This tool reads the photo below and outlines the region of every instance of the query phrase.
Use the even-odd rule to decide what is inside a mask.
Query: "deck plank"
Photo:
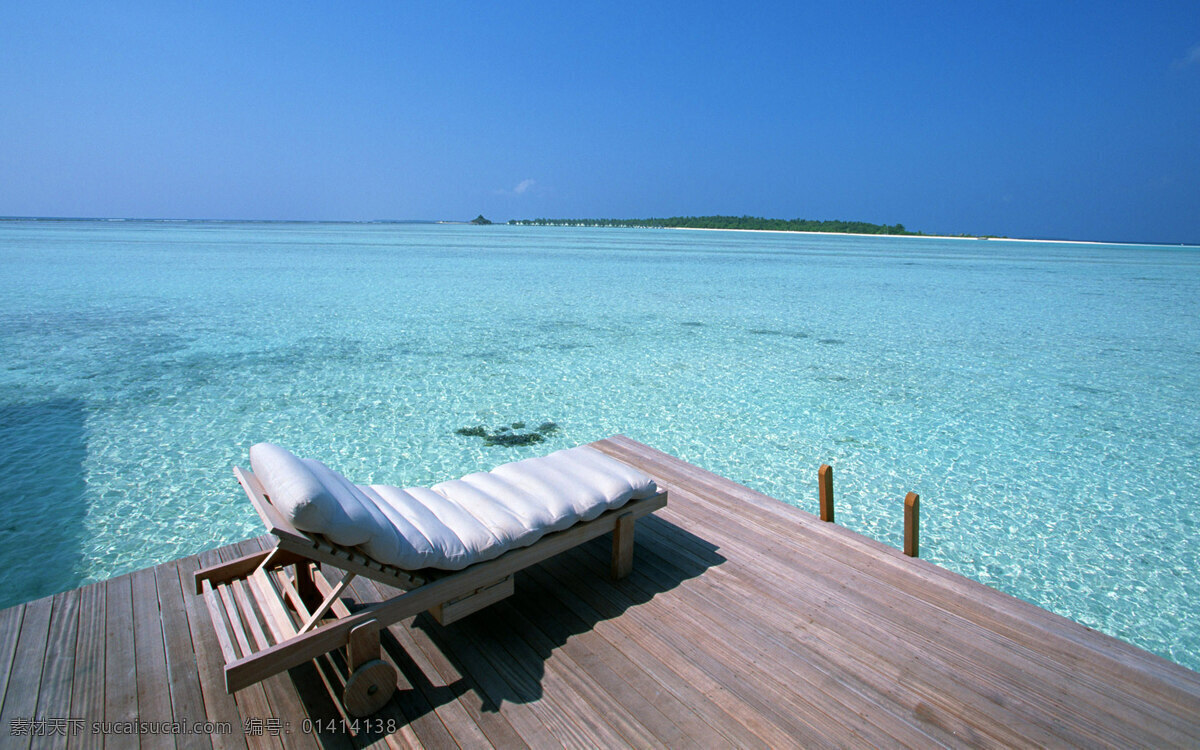
[[[106,610],[106,582],[98,582],[81,588],[74,668],[71,690],[71,708],[70,717],[89,721],[104,718],[106,676],[105,672]],[[104,736],[88,730],[69,736],[68,747],[73,750],[77,748],[89,750],[103,747]]]
[[[248,743],[244,730],[243,720],[237,702],[225,690],[223,671],[223,659],[207,609],[200,596],[195,594],[192,574],[203,565],[199,557],[192,556],[176,561],[176,570],[179,580],[176,586],[181,592],[193,653],[194,662],[201,686],[206,721],[230,726],[232,732],[212,734],[211,738],[215,750],[246,750]],[[205,556],[205,564],[215,562],[215,557]]]
[[[131,573],[131,589],[133,609],[133,636],[137,692],[137,717],[140,721],[155,722],[170,722],[175,715],[171,702],[163,629],[164,619],[159,606],[157,586],[153,567]],[[155,732],[140,735],[140,747],[147,750],[156,750],[176,747],[176,735],[168,733]]]
[[[11,734],[14,726],[26,721],[31,722],[36,718],[35,714],[39,689],[43,674],[43,665],[48,644],[52,609],[52,599],[48,597],[27,603],[24,608],[19,634],[0,712],[0,730]],[[32,735],[19,733],[12,736],[13,747],[30,747]]]
[[[0,720],[59,716],[111,721],[204,720],[228,724],[227,733],[129,736],[9,737],[4,747],[350,748],[355,747],[684,747],[973,746],[1200,746],[1200,674],[837,526],[620,435],[595,446],[657,477],[671,492],[669,506],[637,523],[632,574],[618,582],[610,580],[611,544],[599,538],[517,574],[514,596],[443,628],[425,613],[387,627],[383,658],[397,666],[399,691],[377,717],[397,723],[392,734],[349,733],[328,727],[343,716],[334,700],[344,677],[344,656],[336,652],[228,696],[224,689],[223,658],[204,601],[195,594],[191,576],[200,565],[237,558],[271,542],[260,537],[0,611]],[[360,577],[349,590],[352,607],[395,596],[396,590]],[[314,719],[325,725],[318,735],[301,730]],[[277,720],[286,732],[273,737],[266,722]]]
[[[0,684],[4,689],[0,693],[0,713],[3,709],[3,704],[15,655],[26,605],[20,604],[0,611]]]
[[[176,720],[190,722],[202,721],[205,716],[203,697],[187,620],[186,608],[179,585],[178,572],[173,564],[165,563],[154,568],[155,587],[160,609],[166,666],[166,687],[169,693],[173,716]],[[209,735],[189,732],[176,737],[176,746],[181,750],[207,750],[213,747],[213,740]]]
[[[43,719],[69,719],[71,715],[71,686],[74,670],[79,617],[80,589],[75,589],[54,595],[47,646],[38,696],[36,715]],[[31,748],[66,748],[69,734],[55,734],[47,733],[33,738]]]
[[[130,575],[126,574],[108,580],[105,585],[106,593],[105,644],[104,646],[105,678],[103,721],[110,724],[134,722],[138,719],[136,664],[133,619],[132,584]],[[104,748],[137,748],[139,742],[137,733],[106,736]]]

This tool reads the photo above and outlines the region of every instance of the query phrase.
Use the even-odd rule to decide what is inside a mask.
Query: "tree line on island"
[[[662,218],[634,219],[535,219],[509,220],[509,225],[670,228],[735,229],[894,235],[919,235],[923,233],[908,231],[902,224],[886,225],[853,221],[821,221],[801,219],[771,219],[749,216],[727,216],[717,215]]]

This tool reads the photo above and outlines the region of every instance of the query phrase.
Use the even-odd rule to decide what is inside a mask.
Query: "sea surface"
[[[269,440],[324,461],[358,482],[423,485],[620,432],[815,513],[817,465],[835,467],[839,524],[900,547],[904,493],[921,493],[921,557],[1196,669],[1200,661],[1200,250],[1188,248],[664,230],[438,225],[179,222],[2,221],[0,239],[0,608],[258,534],[262,527],[231,474],[255,441]],[[489,445],[459,428],[525,434],[553,422],[540,445]]]

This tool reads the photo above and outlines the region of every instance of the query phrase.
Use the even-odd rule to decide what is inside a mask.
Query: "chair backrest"
[[[235,466],[234,474],[245,491],[253,506],[270,533],[282,539],[286,539],[310,546],[313,544],[311,537],[296,528],[274,507],[257,477],[252,472]]]

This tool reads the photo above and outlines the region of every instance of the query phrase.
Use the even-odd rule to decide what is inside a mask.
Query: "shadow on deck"
[[[609,577],[611,538],[604,536],[517,574],[515,595],[450,625],[441,626],[426,612],[384,632],[383,651],[401,675],[401,685],[392,704],[379,715],[401,722],[417,722],[470,693],[481,714],[501,714],[505,704],[533,704],[544,700],[544,686],[562,679],[579,684],[580,676],[558,675],[553,667],[548,681],[547,666],[576,638],[594,632],[600,622],[612,620],[724,562],[716,546],[665,520],[652,516],[639,522],[635,573],[628,579],[614,583]],[[400,593],[375,582],[358,579],[353,587],[351,610]],[[603,656],[569,647],[576,653],[575,666],[593,677],[596,670],[608,670],[613,678],[620,679]],[[670,542],[675,548],[694,550],[691,555],[668,561],[648,538]],[[428,673],[434,653],[445,657],[447,670],[437,670],[433,680]],[[378,739],[383,735],[368,733],[362,740]],[[568,735],[572,732],[565,725],[558,730]]]

